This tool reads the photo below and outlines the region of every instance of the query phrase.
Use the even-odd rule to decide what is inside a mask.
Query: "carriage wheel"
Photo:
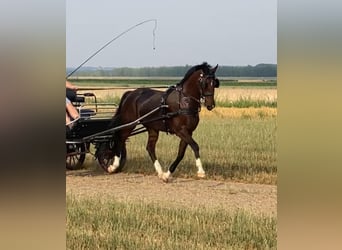
[[[71,144],[66,144],[66,152],[67,150],[66,159],[66,168],[70,170],[76,170],[81,168],[85,160],[86,147],[84,143],[75,143]]]
[[[101,167],[107,172],[108,172],[108,167],[113,164],[114,160],[114,153],[110,147],[109,143],[107,142],[103,143],[101,143],[98,148],[96,154],[98,161]],[[122,151],[120,159],[120,163],[119,167],[112,173],[116,173],[120,172],[125,164],[126,160],[126,149],[125,147]]]

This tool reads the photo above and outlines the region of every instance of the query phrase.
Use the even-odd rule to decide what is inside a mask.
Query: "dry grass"
[[[242,99],[258,100],[262,100],[271,101],[277,100],[277,88],[238,88],[222,87],[215,90],[215,100],[224,102],[225,101],[234,101]],[[123,93],[130,89],[124,89],[100,90],[89,91],[85,91],[79,90],[80,93],[88,92],[92,92],[100,99],[107,99],[121,97]],[[159,89],[162,90],[164,89]]]
[[[203,153],[204,164],[207,165],[208,173],[208,178],[234,180],[253,183],[260,183],[273,184],[277,183],[276,150],[276,125],[277,109],[268,107],[248,108],[233,108],[217,107],[210,111],[203,107],[200,113],[201,121],[199,126],[194,135],[199,144]],[[129,159],[125,167],[124,171],[130,173],[134,173],[155,174],[154,169],[150,167],[150,160],[146,154],[146,135],[139,135],[130,138],[128,145]],[[258,100],[263,98],[276,99],[276,89],[270,88],[226,88],[219,88],[216,94],[218,99],[221,98],[228,100],[245,98],[250,99],[254,98]],[[162,160],[162,165],[167,166],[171,164],[177,152],[170,153],[170,149],[177,150],[179,141],[162,133],[157,148],[158,154]],[[118,103],[120,96],[128,89],[118,89],[114,90],[101,90],[95,91],[98,99],[102,98],[108,102],[112,100]],[[194,169],[180,166],[175,174],[180,177],[192,176]],[[187,166],[192,166],[193,160],[193,153],[188,149],[185,157],[181,164]]]
[[[208,109],[203,108],[200,113],[200,117],[211,118],[217,117],[220,118],[259,118],[272,117],[276,117],[277,115],[277,109],[275,108],[264,107],[258,108],[229,108],[217,107],[211,111],[206,110]]]
[[[273,185],[277,183],[277,169],[276,132],[277,128],[276,117],[272,115],[266,116],[267,112],[261,113],[260,109],[244,109],[246,110],[227,108],[214,108],[218,113],[204,111],[200,113],[202,117],[199,125],[194,134],[194,138],[200,146],[201,156],[203,164],[209,179],[224,180],[230,180],[249,183],[269,184]],[[146,151],[147,134],[140,134],[129,138],[127,145],[128,159],[123,171],[126,173],[135,173],[147,175],[155,175],[155,170]],[[160,134],[156,149],[158,158],[164,170],[166,170],[174,160],[177,154],[179,139],[161,132]],[[192,150],[188,148],[183,159],[173,176],[177,177],[192,178],[195,174],[197,169],[194,164],[194,158]],[[275,109],[270,109],[269,113],[275,112]],[[233,110],[237,112],[229,112]]]
[[[207,210],[199,208],[195,211],[184,209],[178,209],[163,207],[157,204],[133,203],[122,203],[115,201],[104,201],[100,199],[78,199],[72,196],[68,195],[66,200],[67,208],[66,229],[67,249],[274,249],[276,245],[276,218],[265,216],[256,216],[244,211],[238,211],[234,213],[228,213],[222,210]]]
[[[273,101],[277,100],[277,89],[273,88],[236,88],[222,87],[224,88],[220,88],[215,91],[215,100],[218,101],[234,101],[242,99],[258,100]]]

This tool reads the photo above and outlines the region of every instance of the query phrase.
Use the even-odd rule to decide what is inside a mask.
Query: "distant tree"
[[[153,67],[131,68],[127,67],[115,68],[89,67],[85,67],[76,72],[73,76],[133,76],[140,77],[163,76],[167,76],[182,77],[192,65],[184,65],[186,66]],[[259,64],[255,66],[248,65],[246,66],[219,66],[217,73],[218,76],[236,77],[277,77],[277,64]],[[69,73],[74,69],[72,68],[67,68],[66,72]]]

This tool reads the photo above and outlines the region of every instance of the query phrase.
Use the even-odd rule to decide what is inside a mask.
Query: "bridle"
[[[208,75],[204,75],[202,72],[200,75],[199,81],[200,93],[200,97],[201,99],[205,99],[208,96],[213,96],[214,94],[214,90],[212,93],[208,92],[206,92],[203,90],[207,87],[207,83],[208,84],[210,84],[215,88],[217,88],[219,84],[219,82],[217,78],[216,78],[214,74],[210,73]],[[208,83],[207,82],[209,80],[211,81]]]
[[[200,108],[201,103],[205,103],[205,98],[210,96],[214,96],[214,91],[210,92],[205,92],[204,89],[210,84],[215,88],[219,88],[219,81],[216,77],[215,74],[210,72],[211,73],[207,74],[201,73],[199,79],[198,78],[198,83],[200,95],[199,99],[198,99],[191,95],[184,93],[182,85],[177,85],[173,86],[173,89],[177,91],[179,94],[180,101],[183,95],[184,98],[185,97],[189,98],[194,101],[198,103]],[[210,80],[209,84],[208,80]],[[162,99],[165,100],[165,98]]]

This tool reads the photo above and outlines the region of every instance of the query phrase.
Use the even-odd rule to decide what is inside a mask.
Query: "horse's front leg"
[[[205,178],[205,172],[202,165],[201,158],[200,160],[199,146],[196,142],[192,137],[192,133],[188,133],[188,132],[183,130],[177,135],[188,144],[189,144],[193,151],[195,156],[195,162],[198,169],[197,173],[197,177],[200,178]]]
[[[168,172],[164,174],[164,178],[163,179],[164,181],[168,181],[168,180],[171,175],[175,170],[179,163],[183,158],[188,144],[189,145],[190,145],[195,155],[196,163],[197,169],[198,167],[197,177],[202,178],[206,177],[205,176],[205,172],[204,170],[200,159],[199,148],[198,144],[193,140],[192,135],[193,134],[189,133],[185,130],[184,130],[176,134],[181,138],[181,140],[179,146],[178,155],[176,159],[171,165],[169,168]]]
[[[192,137],[191,138],[189,144],[194,152],[195,155],[196,165],[198,169],[197,173],[197,177],[200,178],[205,178],[205,172],[202,165],[201,158],[200,160],[199,148],[198,144],[194,141]]]
[[[148,140],[147,144],[146,149],[148,152],[153,163],[157,173],[158,173],[159,178],[163,179],[164,178],[164,174],[162,170],[162,168],[156,156],[155,151],[156,142],[157,142],[159,136],[159,132],[155,130],[151,129],[149,129],[148,132]]]

